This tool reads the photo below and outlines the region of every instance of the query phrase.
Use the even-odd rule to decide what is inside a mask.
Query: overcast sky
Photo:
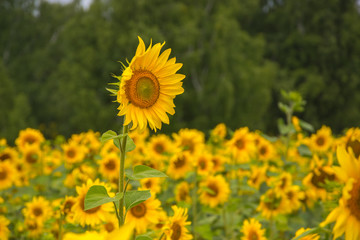
[[[92,0],[81,0],[82,4],[84,7],[84,8],[88,8],[91,3]],[[49,2],[53,2],[64,3],[64,4],[72,2],[72,0],[46,0]]]

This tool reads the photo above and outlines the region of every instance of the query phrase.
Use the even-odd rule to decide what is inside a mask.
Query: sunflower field
[[[112,76],[119,81],[112,84],[108,91],[115,96],[118,104],[118,116],[123,117],[122,132],[109,130],[102,134],[91,130],[66,138],[59,136],[53,139],[46,139],[40,130],[31,128],[21,130],[13,144],[1,137],[0,142],[0,239],[75,239],[170,240],[211,239],[272,240],[281,239],[306,240],[335,239],[360,240],[360,128],[349,128],[341,135],[335,136],[330,128],[324,125],[316,131],[310,124],[296,117],[295,113],[304,111],[305,102],[298,92],[281,92],[284,102],[279,102],[278,107],[285,117],[278,121],[279,134],[272,137],[261,131],[253,131],[244,126],[233,130],[221,122],[208,132],[203,132],[196,129],[183,128],[169,135],[158,133],[163,123],[170,124],[169,115],[175,115],[174,98],[185,92],[182,86],[185,75],[177,73],[183,66],[170,57],[171,49],[162,50],[164,43],[149,44],[147,48],[141,37],[133,58],[122,65],[122,74]]]

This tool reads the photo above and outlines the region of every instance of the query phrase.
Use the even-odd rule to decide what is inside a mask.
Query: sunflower
[[[119,153],[120,151],[116,146],[113,141],[106,141],[102,147],[100,151],[100,155],[103,157],[104,157],[109,154],[112,153],[120,154]]]
[[[260,199],[260,203],[257,209],[259,211],[261,211],[262,216],[263,216],[268,219],[270,219],[280,214],[284,214],[290,212],[290,210],[288,204],[289,202],[287,196],[282,192],[278,192],[273,188],[268,190],[262,195]]]
[[[60,210],[61,208],[61,214],[66,217],[65,218],[66,222],[71,223],[75,222],[74,221],[74,213],[72,210],[72,208],[76,202],[77,199],[75,197],[71,196],[65,196],[65,198],[62,204],[61,205]]]
[[[144,178],[146,179],[141,179],[140,182],[142,188],[150,190],[152,195],[155,195],[161,192],[162,188],[162,186],[163,178]]]
[[[120,227],[119,226],[119,225],[117,217],[114,215],[110,215],[106,220],[101,226],[101,232],[109,233],[113,232]]]
[[[5,162],[0,162],[0,190],[6,189],[12,186],[17,177],[17,172],[13,164],[8,161],[3,161]]]
[[[147,147],[148,151],[151,156],[160,160],[166,159],[166,154],[169,154],[173,152],[174,151],[173,146],[173,144],[171,140],[167,135],[163,134],[158,134],[160,135],[153,136],[149,139]]]
[[[297,185],[293,185],[286,188],[285,193],[287,198],[289,202],[289,205],[290,211],[295,211],[299,209],[302,205],[302,202],[305,198],[305,193],[302,191],[301,191],[299,186]]]
[[[99,163],[100,164],[99,171],[101,175],[107,179],[111,180],[112,179],[116,179],[119,177],[120,163],[120,159],[118,154],[114,153],[109,153],[111,154],[108,154],[101,159]]]
[[[260,189],[261,184],[267,180],[266,171],[267,173],[268,165],[267,167],[266,165],[261,167],[255,166],[251,166],[250,176],[249,177],[247,182],[249,186],[250,186],[258,190]]]
[[[67,143],[62,145],[62,148],[64,152],[65,165],[69,168],[73,166],[73,164],[81,162],[85,157],[88,151],[88,148],[87,148],[83,145],[73,140],[71,142],[71,140]]]
[[[38,238],[44,231],[44,223],[35,219],[25,219],[25,229],[27,229],[29,234],[30,239],[31,238],[33,238],[40,239]]]
[[[311,169],[311,171],[307,174],[303,180],[303,185],[315,192],[316,196],[322,200],[326,200],[327,196],[327,192],[325,188],[326,181],[332,181],[336,180],[336,175],[333,168],[331,167],[329,163],[325,165],[325,161],[324,159],[320,159],[317,155],[314,155],[310,165]]]
[[[192,154],[196,154],[202,150],[204,146],[205,137],[203,132],[201,132],[195,129],[180,129],[180,130],[177,134],[175,133],[172,134],[173,137],[175,142],[175,145],[183,151],[187,151],[191,153]]]
[[[52,210],[50,204],[50,202],[40,195],[39,197],[34,197],[31,202],[29,202],[25,204],[25,208],[23,210],[23,215],[24,215],[26,219],[33,219],[39,222],[44,222],[49,219],[52,215]]]
[[[219,123],[215,128],[210,131],[210,141],[216,145],[222,143],[226,136],[227,130],[226,125],[223,123]]]
[[[342,191],[342,196],[339,202],[339,206],[332,210],[325,220],[321,225],[322,226],[335,221],[336,223],[333,229],[334,239],[344,234],[345,232],[345,240],[355,240],[360,239],[360,177],[359,173],[360,167],[360,161],[351,154],[345,151],[345,146],[342,145],[337,148],[337,158],[339,162],[340,166],[338,167],[334,167],[335,172],[340,181],[345,184],[345,185]]]
[[[169,240],[189,240],[193,239],[192,235],[191,235],[186,227],[187,226],[191,224],[191,222],[187,221],[188,216],[187,211],[188,210],[184,208],[180,208],[176,206],[172,206],[172,210],[174,211],[174,215],[171,217],[169,217],[168,221],[163,228],[166,238],[164,239]]]
[[[259,160],[266,161],[270,160],[276,157],[276,151],[273,145],[267,140],[263,138],[259,138],[259,141],[257,145],[256,146],[257,148],[257,152]]]
[[[91,186],[95,185],[99,185],[104,186],[109,194],[111,194],[110,187],[101,182],[98,178],[94,182],[89,178],[86,183],[81,186],[77,186],[76,191],[78,195],[76,199],[76,203],[72,206],[72,210],[74,213],[74,221],[78,223],[82,226],[88,225],[93,226],[97,224],[101,223],[101,221],[105,221],[109,213],[113,211],[113,205],[110,203],[104,204],[94,208],[88,210],[84,210],[84,203],[85,197],[87,193]]]
[[[145,201],[131,208],[127,213],[125,222],[128,223],[134,222],[135,226],[135,227],[137,234],[140,234],[145,233],[149,226],[153,225],[154,227],[158,222],[159,216],[161,209],[161,202],[153,196],[151,197]]]
[[[360,159],[360,129],[358,128],[350,128],[346,133],[344,137],[342,139],[341,138],[342,142],[345,142],[347,151],[351,154],[355,156],[355,158]]]
[[[325,126],[323,126],[315,133],[317,134],[312,134],[309,140],[309,142],[308,144],[310,149],[314,152],[320,153],[324,153],[329,150],[329,149],[332,145],[333,141],[332,133],[330,128]]]
[[[230,193],[230,189],[229,185],[226,181],[225,178],[220,175],[216,175],[218,176],[209,176],[198,185],[200,186],[199,191],[198,191],[200,195],[199,199],[202,204],[207,205],[213,208],[221,204],[225,203],[228,199]]]
[[[189,204],[191,204],[192,199],[191,201],[190,190],[190,185],[185,181],[182,182],[176,186],[175,191],[175,198],[177,202],[181,202],[181,201],[185,202]]]
[[[24,130],[21,130],[18,137],[15,141],[16,144],[18,148],[22,151],[26,144],[27,145],[35,145],[40,146],[45,140],[42,134],[39,130],[28,128]]]
[[[321,237],[317,234],[310,234],[306,236],[299,239],[300,240],[319,240],[320,238]],[[295,234],[295,237],[298,237],[299,236],[306,231],[310,230],[310,228],[304,229],[305,228],[301,228],[297,230]]]
[[[8,161],[12,162],[16,161],[18,155],[17,151],[13,148],[9,147],[5,147],[5,148],[1,150],[0,148],[0,162],[8,160]]]
[[[42,157],[42,152],[39,146],[37,145],[25,145],[23,149],[23,153],[22,158],[25,164],[29,167],[35,167],[36,165],[41,163]]]
[[[173,100],[176,96],[184,92],[181,81],[185,78],[185,75],[175,73],[182,67],[182,63],[177,63],[175,58],[168,59],[171,51],[171,49],[166,50],[160,55],[161,49],[165,43],[161,44],[157,43],[153,47],[151,43],[147,50],[143,41],[139,36],[139,43],[135,55],[129,64],[124,70],[121,76],[113,76],[120,80],[119,89],[117,93],[117,101],[120,103],[118,116],[125,116],[124,125],[128,125],[132,121],[132,130],[137,128],[141,131],[145,129],[149,122],[149,127],[155,131],[161,129],[162,123],[169,124],[169,119],[167,113],[172,115],[175,113]]]
[[[212,155],[206,152],[203,152],[203,153],[195,157],[195,163],[196,169],[198,174],[202,176],[206,176],[212,173],[213,171],[213,164],[211,156]]]
[[[185,177],[188,172],[192,171],[193,167],[192,158],[188,152],[181,152],[172,156],[170,160],[169,165],[167,171],[167,175],[173,179],[177,179]]]
[[[233,136],[227,143],[227,147],[228,145],[229,149],[238,162],[241,163],[249,162],[250,158],[250,157],[255,151],[256,150],[255,145],[254,138],[253,134],[250,133],[248,128],[244,127],[239,129],[235,131]]]
[[[300,121],[298,117],[294,116],[293,115],[291,120],[294,127],[297,132],[301,132],[301,130]]]
[[[266,240],[266,237],[264,236],[265,232],[265,229],[261,229],[261,225],[256,219],[252,218],[251,217],[250,221],[245,219],[241,232],[245,235],[241,237],[241,240]]]
[[[8,239],[8,238],[10,232],[7,226],[11,223],[10,222],[6,217],[0,215],[0,238],[1,240],[5,240]]]

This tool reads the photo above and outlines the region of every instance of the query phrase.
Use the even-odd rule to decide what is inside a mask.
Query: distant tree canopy
[[[175,98],[176,114],[171,119],[169,126],[164,126],[163,132],[176,131],[180,128],[196,128],[206,131],[222,121],[234,129],[245,125],[251,128],[276,133],[276,119],[282,116],[277,107],[280,89],[299,91],[307,102],[302,118],[318,127],[325,124],[338,132],[347,127],[358,126],[360,122],[360,23],[358,1],[329,0],[305,1],[277,0],[182,0],[151,0],[94,0],[89,8],[84,10],[78,1],[65,5],[34,0],[2,0],[0,4],[0,112],[0,136],[14,140],[19,130],[28,127],[40,128],[49,138],[59,134],[67,136],[90,129],[101,131],[120,128],[121,118],[116,116],[118,105],[104,88],[113,80],[110,73],[121,74],[121,62],[132,58],[137,45],[137,36],[141,36],[146,43],[166,41],[165,48],[172,48],[172,55],[185,66],[179,71],[187,76],[184,82],[185,93]]]

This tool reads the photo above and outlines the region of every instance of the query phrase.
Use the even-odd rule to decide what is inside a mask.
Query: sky
[[[72,0],[46,0],[49,2],[56,3],[54,2],[58,3],[61,3],[66,4],[72,2]],[[84,8],[88,8],[90,5],[92,0],[79,0],[81,1]]]

